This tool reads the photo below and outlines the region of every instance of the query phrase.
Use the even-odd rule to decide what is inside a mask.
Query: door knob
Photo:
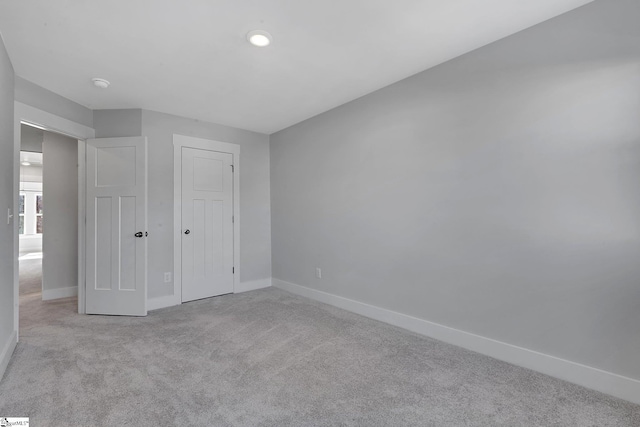
[[[135,237],[140,238],[144,237],[143,236],[143,233],[141,232],[137,232],[136,234],[135,232]]]
[[[186,230],[185,230],[184,234],[188,234],[186,235],[190,234],[190,230],[188,229]]]

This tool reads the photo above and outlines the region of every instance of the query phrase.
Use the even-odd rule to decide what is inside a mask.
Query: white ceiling
[[[266,133],[272,133],[433,66],[587,3],[592,0],[221,0],[162,1],[153,0],[5,0],[0,3],[0,29],[17,75],[93,109],[126,108],[144,108]],[[266,48],[255,48],[245,41],[246,32],[262,28],[273,35],[274,43]],[[91,77],[102,77],[112,82],[108,90],[96,89],[90,82]]]

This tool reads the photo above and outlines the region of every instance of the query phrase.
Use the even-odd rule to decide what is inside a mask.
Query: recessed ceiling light
[[[247,40],[253,45],[259,47],[265,47],[270,44],[272,40],[272,36],[268,32],[261,30],[250,31],[247,35]]]
[[[23,161],[22,163],[21,161],[21,165],[26,166],[30,166],[31,164],[31,163],[27,161]]]
[[[110,82],[104,79],[100,78],[93,78],[92,81],[95,86],[102,89],[106,89],[110,84]]]

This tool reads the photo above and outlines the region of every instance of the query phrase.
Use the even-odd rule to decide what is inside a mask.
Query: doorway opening
[[[43,191],[42,174],[43,166],[42,143],[42,131],[27,126],[23,126],[20,156],[19,206],[18,213],[19,255],[19,278],[20,282],[19,291],[21,297],[41,299],[42,289],[42,249],[43,227]]]
[[[64,299],[72,311],[77,306],[78,278],[78,140],[23,123],[20,126],[20,154],[17,219],[18,223],[18,289],[21,325],[28,324],[43,314],[43,301]],[[47,215],[43,214],[46,206]]]

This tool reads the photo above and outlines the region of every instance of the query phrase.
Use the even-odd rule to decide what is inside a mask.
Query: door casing
[[[172,297],[167,297],[166,305],[178,305],[182,303],[182,257],[182,217],[181,203],[182,199],[182,148],[184,147],[233,154],[233,213],[234,217],[233,230],[233,265],[235,273],[233,277],[234,291],[239,289],[241,267],[240,266],[240,238],[239,234],[240,224],[239,202],[240,198],[239,180],[240,162],[240,146],[236,144],[187,136],[174,134],[173,138],[174,152],[174,269],[174,291]]]
[[[45,130],[69,136],[78,140],[78,258],[78,313],[85,314],[84,286],[85,282],[84,270],[85,254],[84,229],[85,207],[85,184],[84,167],[85,139],[95,138],[95,129],[22,103],[14,101],[14,152],[13,189],[14,199],[12,208],[14,232],[14,266],[13,270],[14,292],[14,331],[18,338],[19,326],[19,288],[18,255],[19,240],[15,220],[18,207],[19,177],[19,160],[21,141],[21,123],[24,122],[41,128]]]

